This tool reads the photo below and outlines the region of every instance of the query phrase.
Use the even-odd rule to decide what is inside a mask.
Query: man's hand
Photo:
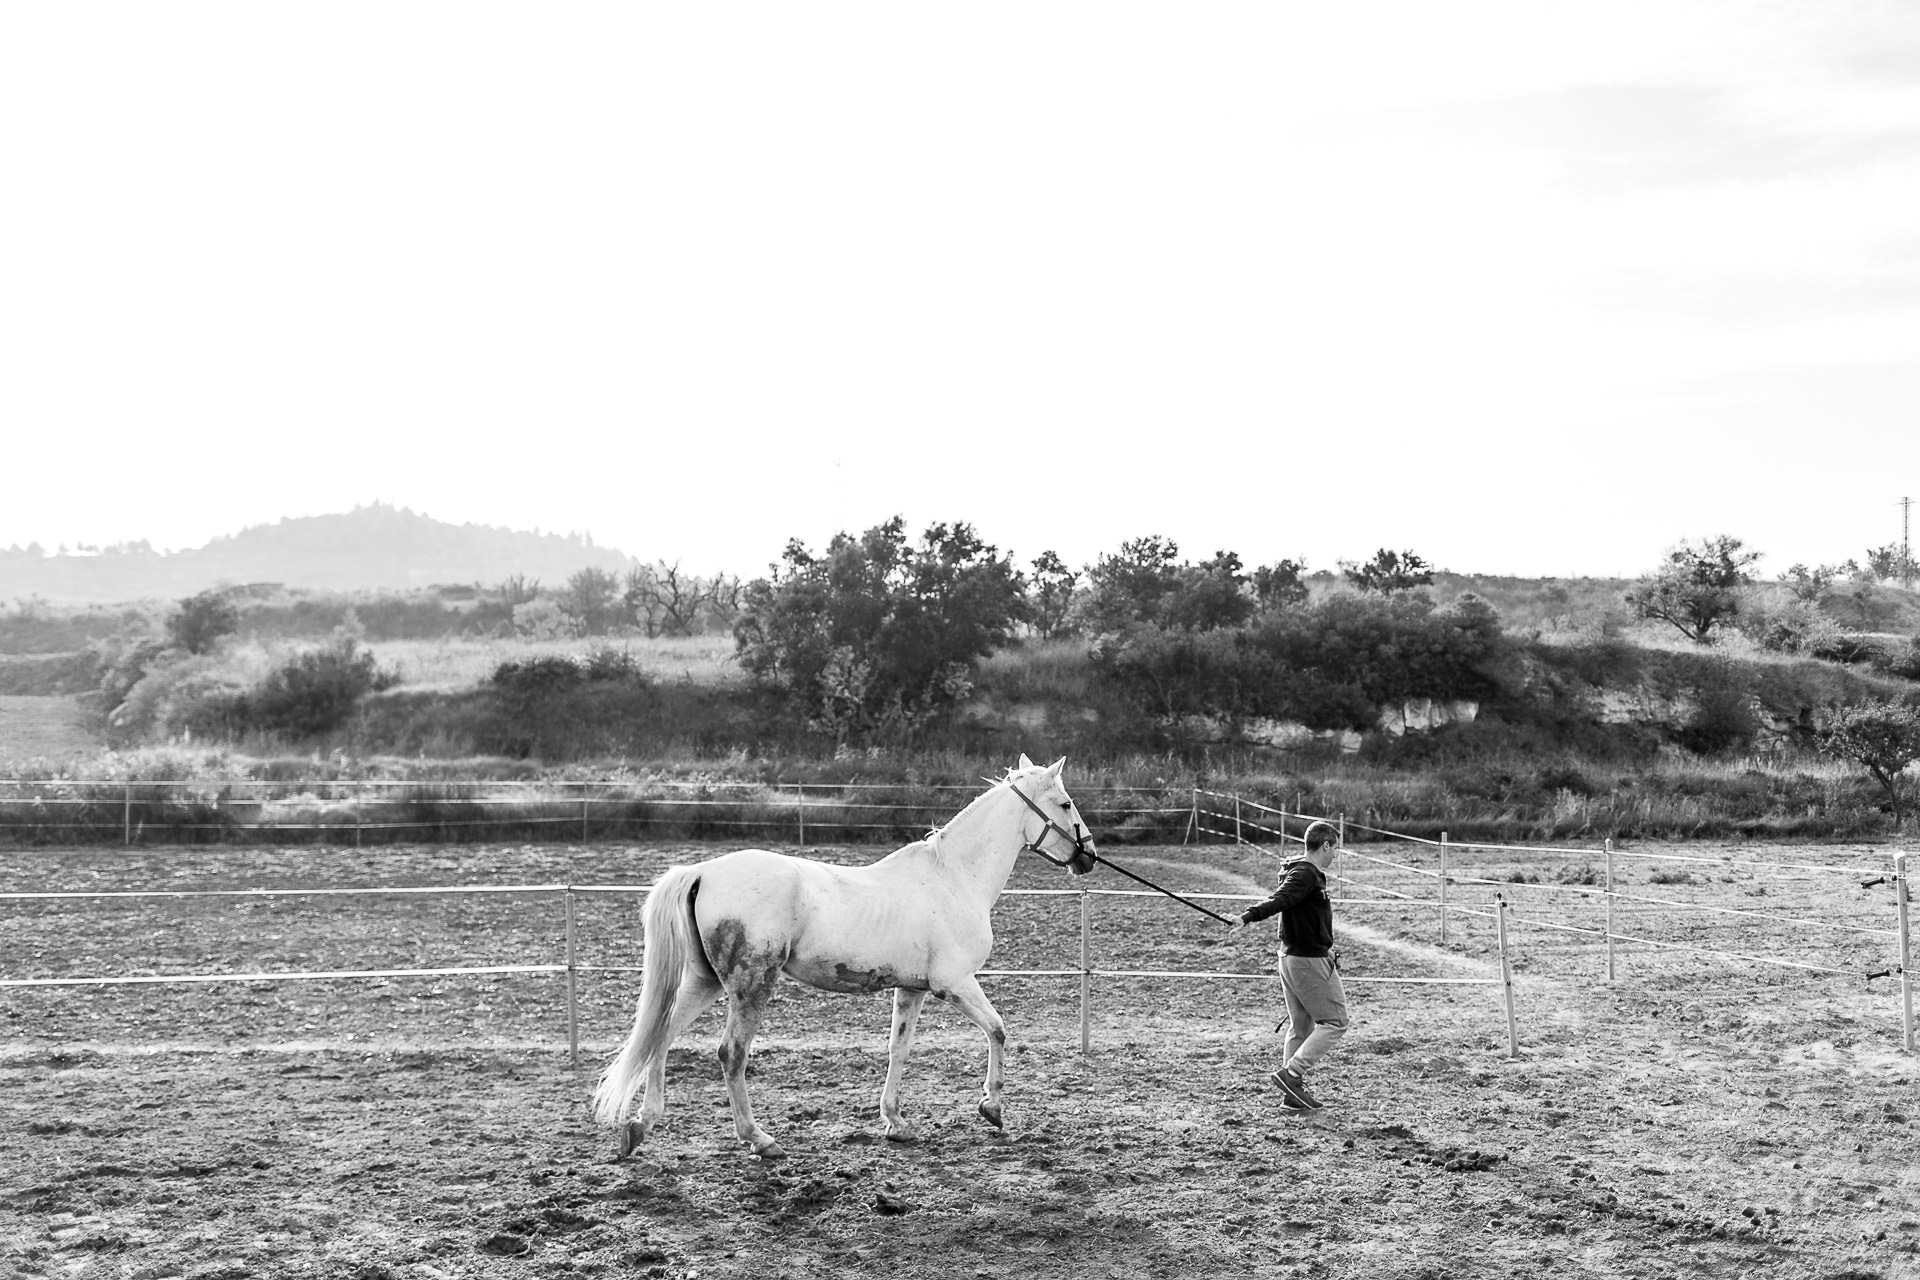
[[[1247,927],[1247,922],[1243,916],[1233,918],[1229,923],[1228,928],[1229,938],[1243,930]]]

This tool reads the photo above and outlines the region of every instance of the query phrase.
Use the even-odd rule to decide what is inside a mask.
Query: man
[[[1322,1105],[1306,1085],[1305,1073],[1320,1061],[1345,1033],[1349,1025],[1344,993],[1334,956],[1331,901],[1326,890],[1326,875],[1339,849],[1338,832],[1332,824],[1316,821],[1306,829],[1304,856],[1287,863],[1281,884],[1269,898],[1246,909],[1230,927],[1230,935],[1251,923],[1279,914],[1283,946],[1279,970],[1288,1014],[1288,1032],[1282,1066],[1269,1077],[1284,1094],[1283,1107],[1291,1111],[1318,1110]]]

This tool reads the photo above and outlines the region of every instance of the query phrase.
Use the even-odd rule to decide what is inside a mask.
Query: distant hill
[[[67,555],[0,553],[0,601],[39,597],[53,604],[105,604],[151,599],[178,599],[218,586],[275,583],[291,589],[338,591],[402,590],[436,584],[495,583],[520,574],[555,586],[587,566],[620,573],[636,562],[620,551],[596,546],[586,537],[531,533],[474,524],[453,525],[404,509],[378,503],[341,514],[283,519],[276,524],[252,526],[195,550],[162,553],[140,548]]]

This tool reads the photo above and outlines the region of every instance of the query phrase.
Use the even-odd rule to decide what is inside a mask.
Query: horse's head
[[[1061,779],[1064,757],[1047,767],[1037,766],[1023,754],[1018,767],[1009,774],[1008,784],[1040,819],[1037,834],[1027,837],[1024,846],[1076,875],[1083,875],[1093,870],[1099,860],[1096,848],[1075,804]]]

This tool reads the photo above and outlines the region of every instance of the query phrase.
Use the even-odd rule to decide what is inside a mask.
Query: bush
[[[223,638],[239,629],[239,611],[224,591],[210,590],[181,601],[176,611],[166,622],[168,635],[175,645],[189,654],[206,654]]]
[[[314,737],[333,731],[345,723],[365,694],[392,686],[398,678],[379,669],[372,654],[360,651],[352,637],[342,637],[326,648],[303,653],[271,673],[261,684],[236,701],[229,712],[237,725],[297,739]]]
[[[1900,643],[1889,651],[1878,654],[1873,664],[1877,670],[1896,678],[1913,681],[1920,681],[1920,635]]]
[[[539,699],[579,688],[590,683],[651,684],[651,679],[637,660],[630,653],[610,648],[599,648],[585,655],[544,655],[499,664],[489,679],[496,690],[522,701]]]
[[[585,681],[585,673],[580,663],[567,655],[544,655],[522,660],[511,660],[497,665],[489,681],[497,689],[518,699],[532,699],[575,688]]]
[[[1680,745],[1696,754],[1710,754],[1748,748],[1761,728],[1749,691],[1726,668],[1715,668],[1698,688],[1698,708],[1675,736]]]
[[[1777,604],[1752,603],[1736,622],[1738,629],[1762,648],[1775,652],[1825,656],[1842,643],[1846,634],[1840,624],[1811,601],[1792,599]]]

